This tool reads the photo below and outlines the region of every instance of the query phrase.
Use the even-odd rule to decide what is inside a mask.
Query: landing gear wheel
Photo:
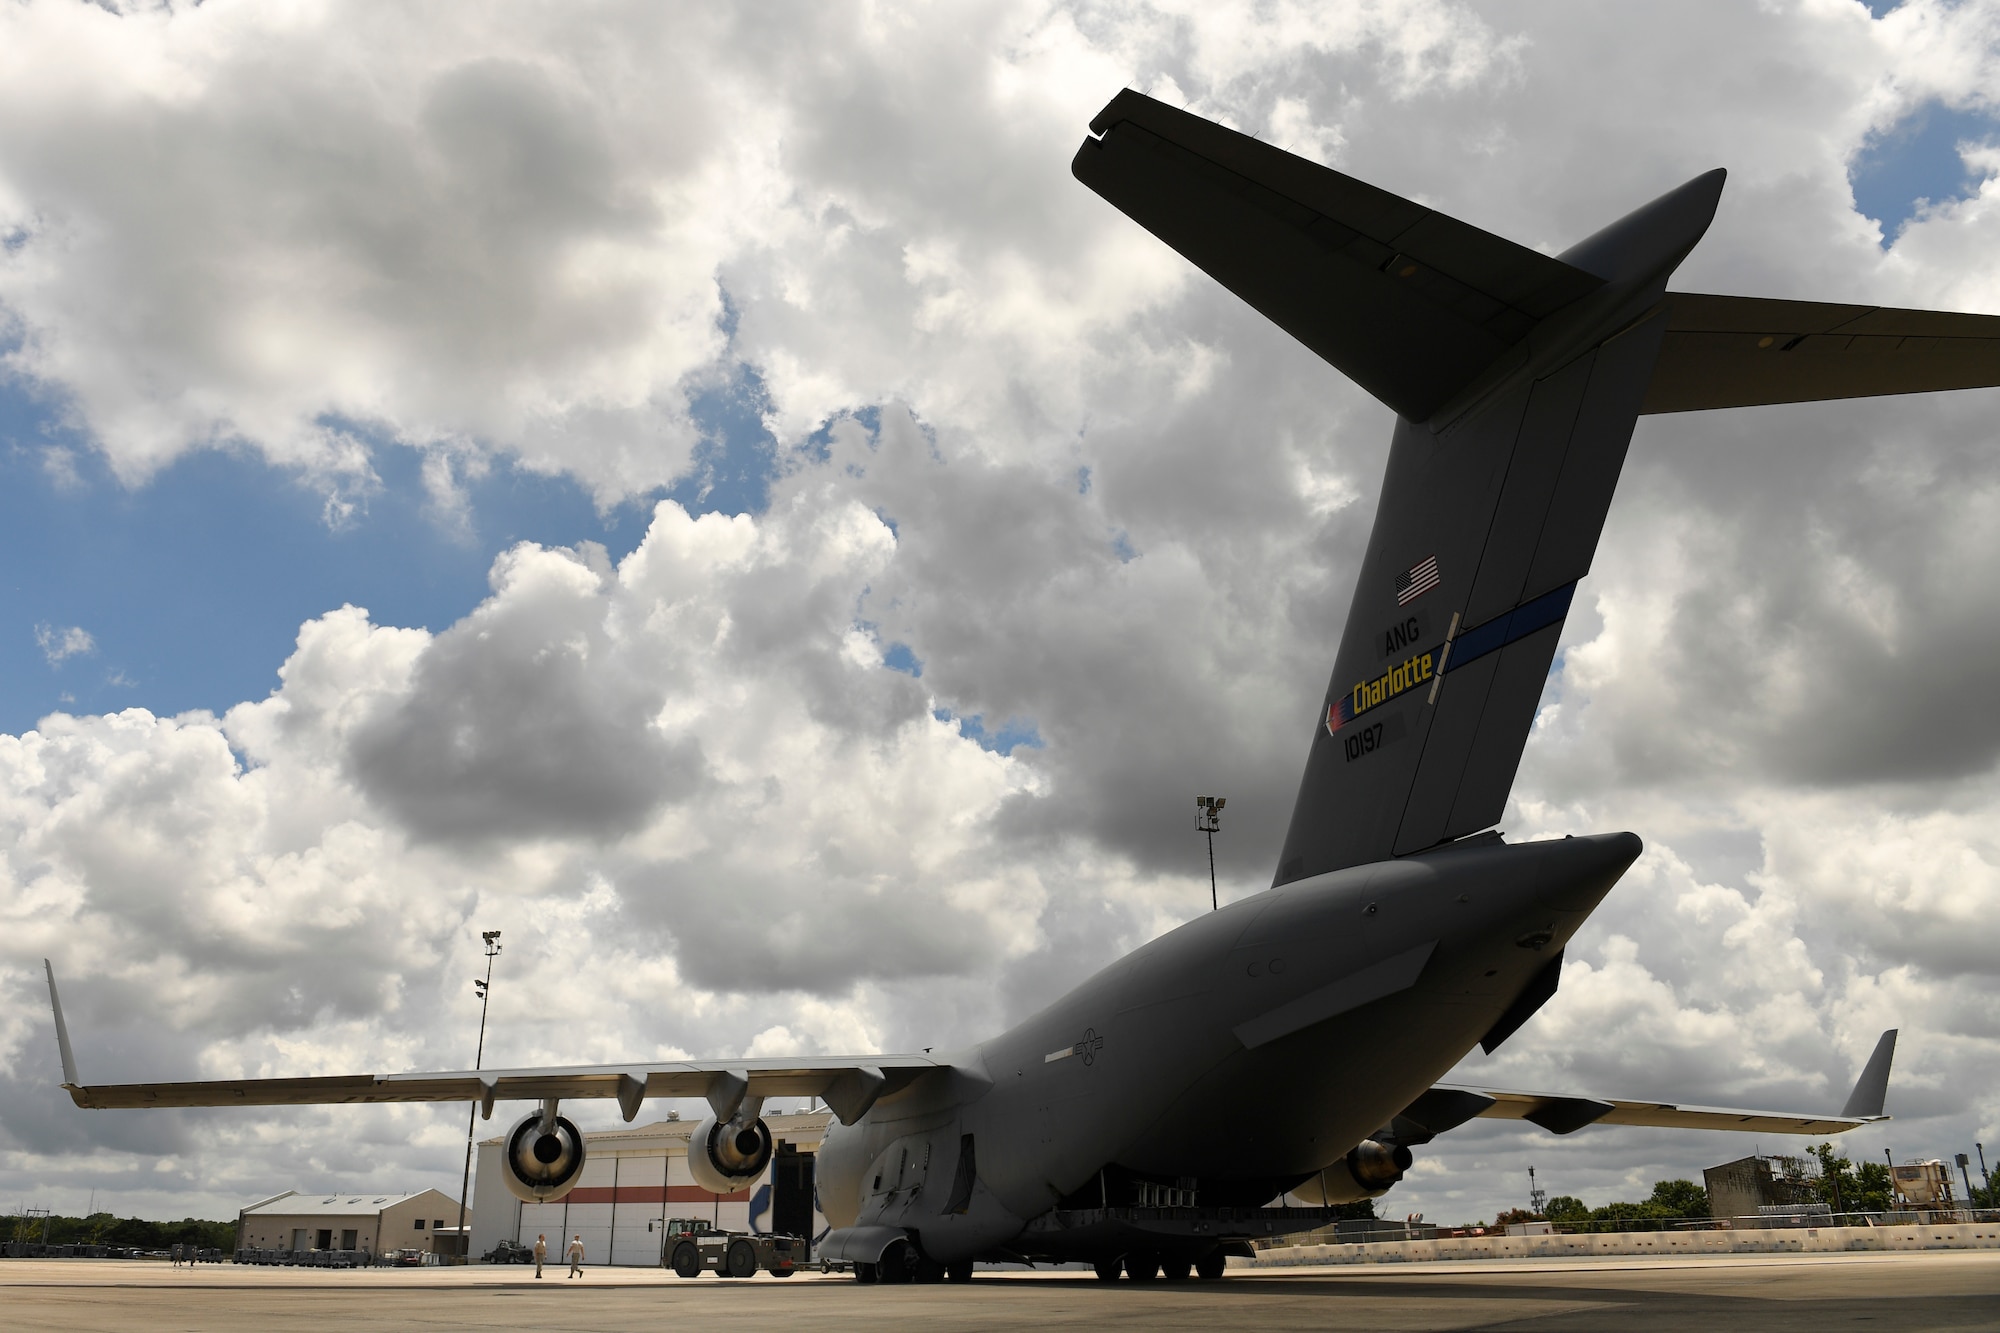
[[[974,1269],[974,1262],[970,1258],[946,1266],[946,1277],[948,1282],[956,1284],[970,1283],[973,1277]]]
[[[690,1243],[682,1243],[676,1247],[671,1256],[671,1267],[680,1278],[697,1278],[702,1270],[699,1254],[696,1246]]]
[[[771,1275],[776,1278],[788,1278],[794,1275],[797,1270],[796,1268],[779,1268],[771,1270]]]
[[[884,1284],[900,1284],[912,1281],[916,1256],[912,1247],[906,1241],[896,1241],[885,1250],[877,1267],[877,1281]]]
[[[1192,1265],[1191,1261],[1184,1257],[1162,1260],[1162,1276],[1169,1281],[1186,1281],[1190,1275]]]
[[[726,1252],[723,1272],[729,1277],[742,1279],[751,1277],[757,1272],[758,1266],[755,1248],[750,1241],[739,1239],[731,1243]]]
[[[1125,1271],[1129,1279],[1135,1282],[1151,1282],[1159,1276],[1160,1262],[1157,1255],[1148,1253],[1134,1253],[1126,1256],[1124,1260]]]
[[[920,1257],[915,1265],[912,1280],[920,1284],[939,1284],[944,1282],[947,1274],[945,1265],[927,1257]]]
[[[1195,1261],[1194,1268],[1198,1277],[1204,1280],[1217,1280],[1222,1278],[1226,1272],[1227,1257],[1218,1250],[1203,1255]]]
[[[1103,1281],[1116,1281],[1122,1270],[1122,1262],[1120,1258],[1098,1259],[1093,1265],[1097,1278]]]
[[[855,1279],[858,1283],[873,1284],[879,1281],[878,1267],[875,1263],[855,1262],[853,1271]]]

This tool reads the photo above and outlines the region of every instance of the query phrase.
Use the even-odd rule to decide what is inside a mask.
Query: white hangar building
[[[560,1201],[540,1205],[521,1202],[506,1188],[500,1157],[502,1140],[498,1137],[479,1142],[470,1213],[470,1255],[474,1263],[504,1238],[532,1246],[538,1234],[547,1235],[550,1262],[557,1261],[572,1236],[582,1235],[588,1264],[658,1266],[667,1218],[704,1218],[721,1229],[803,1235],[816,1242],[829,1226],[818,1210],[812,1161],[832,1116],[828,1111],[764,1114],[776,1145],[770,1166],[751,1186],[722,1196],[695,1185],[687,1166],[688,1142],[698,1121],[670,1117],[647,1125],[585,1134],[585,1161],[578,1184]]]

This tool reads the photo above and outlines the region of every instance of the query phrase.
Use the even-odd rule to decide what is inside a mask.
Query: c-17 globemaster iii
[[[66,1088],[81,1108],[416,1101],[539,1101],[502,1140],[507,1186],[526,1201],[559,1200],[578,1180],[586,1146],[560,1101],[614,1096],[629,1122],[647,1097],[702,1097],[711,1107],[690,1143],[691,1174],[720,1194],[761,1175],[775,1146],[760,1111],[770,1096],[822,1097],[835,1116],[817,1160],[818,1198],[832,1225],[818,1256],[848,1261],[861,1281],[968,1280],[977,1259],[1089,1260],[1104,1277],[1214,1276],[1254,1238],[1323,1225],[1326,1205],[1380,1196],[1409,1169],[1413,1150],[1475,1117],[1522,1118],[1560,1135],[1597,1123],[1830,1135],[1881,1118],[1896,1032],[1884,1033],[1839,1114],[1723,1110],[1564,1093],[1525,1093],[1439,1082],[1475,1045],[1493,1051],[1557,991],[1565,945],[1642,850],[1629,831],[1509,845],[1491,828],[1501,816],[1577,582],[1587,573],[1638,415],[2000,385],[2000,318],[1669,291],[1670,276],[1711,225],[1725,173],[1702,174],[1552,258],[1128,90],[1097,115],[1072,164],[1073,175],[1389,406],[1397,418],[1378,510],[1322,709],[1312,718],[1305,772],[1271,887],[1154,939],[999,1036],[958,1053],[700,1061],[471,1072],[85,1086],[78,1075],[49,972]]]

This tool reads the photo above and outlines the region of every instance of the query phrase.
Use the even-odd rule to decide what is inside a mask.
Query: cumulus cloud
[[[56,667],[68,658],[93,654],[96,650],[95,638],[80,626],[56,627],[43,622],[35,627],[35,640],[50,667]]]
[[[1918,215],[1885,253],[1846,181],[1859,146],[1922,101],[2000,105],[1992,5],[1910,2],[1879,22],[1848,0],[1639,8],[1382,1],[1363,5],[989,4],[938,10],[510,6],[413,14],[361,6],[134,9],[19,4],[0,16],[0,283],[10,370],[63,402],[85,438],[134,482],[185,450],[227,443],[312,472],[339,523],[378,485],[371,450],[413,447],[441,523],[464,522],[462,477],[502,457],[573,476],[610,501],[687,473],[690,395],[754,371],[780,455],[763,512],[732,517],[661,506],[633,554],[521,544],[495,561],[489,598],[435,633],[332,607],[303,627],[275,692],[217,715],[57,717],[0,744],[0,900],[20,927],[0,943],[1,1178],[27,1189],[113,1188],[230,1208],[267,1186],[408,1179],[450,1154],[450,1115],[353,1107],[287,1116],[75,1117],[51,1096],[36,960],[57,958],[86,1062],[106,1076],[455,1066],[468,1058],[477,928],[506,928],[493,1048],[505,1062],[940,1045],[981,1037],[1204,904],[1187,796],[1225,791],[1224,891],[1267,883],[1374,503],[1388,414],[1067,177],[1087,119],[1122,84],[1142,88],[1550,252],[1703,169],[1732,169],[1721,215],[1682,276],[1688,288],[2000,311],[1992,190]],[[1942,1151],[2000,1126],[1996,727],[1984,704],[1999,630],[1990,395],[1653,419],[1643,424],[1504,823],[1514,837],[1627,826],[1650,850],[1575,943],[1559,997],[1471,1077],[1716,1103],[1836,1105],[1880,1028],[1900,1025],[1897,1150]],[[1391,1205],[1471,1217],[1517,1201],[1532,1161],[1555,1189],[1601,1200],[1754,1146],[1687,1135],[1475,1125],[1442,1142]],[[958,718],[1039,737],[1002,756]],[[114,1147],[167,1163],[140,1185]],[[924,664],[920,679],[885,665],[895,644]],[[297,1167],[291,1144],[344,1145]]]

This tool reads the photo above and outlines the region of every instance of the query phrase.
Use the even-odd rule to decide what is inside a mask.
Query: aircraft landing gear
[[[970,1259],[966,1259],[946,1266],[946,1281],[956,1284],[968,1283],[972,1281],[974,1270],[974,1262]]]
[[[877,1282],[883,1284],[903,1284],[926,1279],[920,1276],[920,1259],[910,1242],[898,1240],[892,1243],[883,1253],[879,1262],[874,1266]],[[857,1263],[857,1275],[860,1267]]]
[[[1120,1258],[1097,1259],[1093,1265],[1096,1277],[1103,1281],[1115,1281],[1120,1275],[1122,1268],[1122,1262]]]
[[[1158,1278],[1160,1271],[1160,1260],[1156,1254],[1142,1253],[1127,1254],[1123,1262],[1128,1279],[1135,1282],[1151,1282]]]
[[[1217,1280],[1223,1277],[1226,1271],[1227,1258],[1219,1249],[1203,1255],[1194,1261],[1194,1270],[1198,1277],[1204,1280]]]
[[[1164,1259],[1161,1264],[1162,1276],[1169,1281],[1184,1281],[1188,1279],[1192,1266],[1191,1261],[1183,1256],[1170,1259]]]

